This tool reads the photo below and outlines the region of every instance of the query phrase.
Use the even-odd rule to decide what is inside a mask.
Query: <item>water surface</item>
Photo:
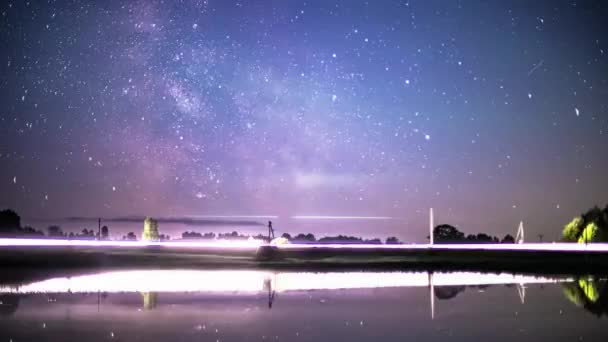
[[[110,271],[39,277],[17,283],[0,284],[0,341],[211,341],[372,341],[434,340],[553,341],[603,341],[607,338],[608,288],[604,277],[538,276],[505,274],[401,272],[348,272],[310,273],[254,271],[149,270]]]

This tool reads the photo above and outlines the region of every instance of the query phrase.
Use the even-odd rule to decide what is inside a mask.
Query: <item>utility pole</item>
[[[268,221],[268,242],[271,242],[274,237],[274,230],[272,226],[272,222],[270,221]]]
[[[429,216],[430,214],[429,223],[429,231],[430,245],[433,245],[434,243],[433,228],[434,230],[434,217],[433,208],[430,208],[430,211]]]
[[[101,240],[101,218],[98,218],[98,231],[97,240]]]

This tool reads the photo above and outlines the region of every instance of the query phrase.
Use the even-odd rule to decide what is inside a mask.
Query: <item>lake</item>
[[[605,341],[608,336],[608,286],[605,277],[594,277],[472,273],[468,272],[281,272],[250,270],[103,270],[92,272],[60,271],[43,274],[30,274],[17,281],[5,271],[0,289],[0,341],[298,341],[401,341],[405,340],[506,341]]]

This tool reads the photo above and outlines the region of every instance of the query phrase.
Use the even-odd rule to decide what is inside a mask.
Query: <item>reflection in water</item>
[[[317,341],[327,339],[356,341],[377,340],[377,336],[387,336],[386,340],[487,340],[489,336],[502,336],[498,340],[523,342],[545,340],[577,340],[594,341],[593,337],[606,337],[604,322],[576,308],[563,298],[562,289],[577,303],[587,310],[605,316],[606,281],[602,278],[542,277],[503,274],[402,272],[352,272],[308,273],[251,271],[136,270],[52,278],[15,285],[0,285],[0,341],[76,341],[139,340],[151,341],[250,340],[269,341],[282,340]],[[523,304],[518,297],[526,287],[531,300]],[[549,330],[538,320],[556,322]]]
[[[97,274],[72,277],[62,277],[14,286],[0,286],[0,293],[87,293],[106,292],[110,293],[133,292],[264,292],[269,288],[276,292],[315,290],[350,289],[401,287],[458,286],[472,286],[510,284],[554,283],[572,281],[572,278],[565,278],[504,274],[489,274],[466,272],[440,273],[416,272],[405,273],[401,272],[339,272],[317,273],[246,271],[151,270],[137,270],[133,271],[106,272]]]
[[[151,310],[157,307],[157,298],[158,294],[154,292],[144,292],[143,294],[142,292],[143,302],[143,308],[146,310]]]
[[[608,284],[606,279],[600,279],[596,277],[582,277],[575,281],[562,284],[564,294],[571,302],[580,307],[582,307],[586,310],[599,317],[604,315],[608,315]]]
[[[464,291],[467,288],[464,286],[443,286],[439,287],[434,287],[434,295],[437,299],[442,300],[447,300],[451,299],[455,297],[460,293]]]
[[[469,286],[482,287],[492,285],[516,285],[523,304],[522,292],[525,284],[533,284],[572,282],[572,278],[566,278],[502,274],[490,274],[466,272],[439,273],[421,272],[331,272],[326,273],[296,272],[234,271],[225,270],[217,271],[193,270],[134,270],[130,271],[107,272],[71,277],[61,277],[13,286],[0,286],[0,293],[6,293],[4,297],[18,299],[15,294],[45,293],[49,294],[70,293],[125,293],[136,292],[141,293],[144,310],[151,310],[157,307],[158,293],[203,293],[207,292],[268,293],[268,308],[272,308],[277,292],[320,290],[386,288],[411,287],[428,287],[430,294],[431,317],[434,318],[435,297],[441,300],[448,300],[454,298]],[[588,287],[580,287],[580,292],[588,298],[594,298],[594,290]],[[569,290],[579,303],[582,294]]]

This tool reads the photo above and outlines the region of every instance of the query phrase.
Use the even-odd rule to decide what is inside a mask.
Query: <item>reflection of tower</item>
[[[517,284],[516,285],[519,297],[522,304],[525,304],[525,294],[526,296],[525,288],[526,290],[525,284],[521,283]]]
[[[435,306],[434,303],[434,290],[433,277],[433,273],[431,272],[428,273],[429,293],[430,297],[431,317],[433,321],[434,319]]]
[[[524,243],[524,232],[523,221],[521,221],[518,228],[515,240],[516,242],[516,243],[520,244]]]
[[[150,310],[154,309],[157,305],[157,293],[155,292],[144,292],[142,293],[143,301],[143,308],[146,310]]]
[[[272,283],[272,279],[268,278],[267,277],[264,281],[264,289],[268,291],[268,308],[271,309],[274,300],[275,294]]]

